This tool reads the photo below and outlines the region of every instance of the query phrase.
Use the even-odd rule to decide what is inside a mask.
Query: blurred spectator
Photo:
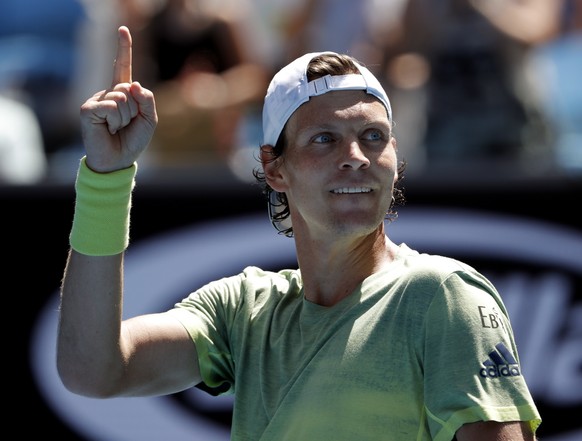
[[[378,61],[377,50],[372,44],[371,29],[369,22],[375,0],[302,0],[294,14],[290,14],[286,27],[285,36],[286,59],[280,61],[283,65],[305,53],[329,50],[336,52],[350,54],[368,65]],[[391,6],[390,1],[385,1],[383,7],[388,10]]]
[[[538,47],[533,51],[530,66],[530,73],[537,81],[537,88],[542,92],[543,108],[552,124],[555,131],[555,159],[558,166],[569,172],[582,173],[582,83],[581,79],[582,67],[582,0],[555,0],[562,5],[562,10],[559,34],[549,42]]]
[[[551,133],[540,106],[539,98],[525,72],[526,61],[530,50],[553,36],[556,31],[558,20],[558,8],[555,2],[546,0],[501,1],[481,0],[407,0],[401,23],[384,36],[384,64],[386,87],[400,100],[410,99],[409,104],[399,103],[396,108],[416,110],[405,115],[395,115],[396,129],[399,139],[413,138],[423,149],[416,149],[414,162],[421,162],[423,153],[433,168],[440,165],[482,166],[484,160],[488,164],[508,164],[515,165],[515,161],[538,162],[549,152]],[[415,118],[411,123],[406,121],[404,116]]]
[[[37,117],[30,107],[16,98],[6,96],[0,93],[0,135],[0,184],[28,185],[38,183],[45,177],[47,170],[47,163],[40,126]]]
[[[12,95],[22,96],[21,103],[29,105],[35,116],[41,130],[44,152],[49,162],[52,155],[79,142],[80,132],[78,126],[78,108],[72,102],[71,88],[76,72],[77,41],[76,37],[77,27],[85,18],[83,5],[77,0],[3,0],[0,7],[0,88]]]
[[[268,72],[252,58],[247,38],[241,30],[240,14],[234,1],[186,0],[123,0],[128,26],[134,31],[135,62],[134,77],[154,90],[159,117],[159,124],[148,152],[146,167],[153,169],[188,170],[195,166],[226,165],[237,148],[239,128],[245,113],[255,104],[260,106],[267,86]]]

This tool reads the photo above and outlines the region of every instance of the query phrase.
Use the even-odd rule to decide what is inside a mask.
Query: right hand
[[[86,164],[96,172],[109,172],[130,167],[147,147],[153,136],[158,120],[153,92],[132,81],[132,39],[128,28],[122,25],[118,31],[118,47],[115,61],[111,88],[96,93],[81,106],[81,127],[86,156]]]

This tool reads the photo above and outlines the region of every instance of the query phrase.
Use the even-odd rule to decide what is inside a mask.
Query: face
[[[265,164],[266,179],[274,190],[286,193],[289,204],[295,234],[305,229],[318,237],[327,234],[365,234],[373,231],[382,224],[390,203],[396,175],[397,164],[395,139],[391,137],[391,127],[385,108],[377,99],[363,91],[333,91],[316,97],[299,107],[289,120],[286,127],[287,146],[284,155],[272,164]]]

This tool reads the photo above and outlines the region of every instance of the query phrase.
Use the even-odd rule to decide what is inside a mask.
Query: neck
[[[393,261],[397,252],[397,246],[389,240],[382,230],[355,241],[347,243],[335,242],[331,244],[319,243],[310,239],[307,246],[296,237],[298,259],[304,285],[305,298],[311,302],[325,306],[333,306],[348,296],[369,276],[383,269]]]

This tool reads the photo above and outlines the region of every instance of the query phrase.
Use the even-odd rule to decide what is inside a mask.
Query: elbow
[[[81,364],[64,361],[58,358],[57,361],[57,371],[61,382],[68,391],[77,395],[93,398],[110,398],[115,396],[111,383],[102,375],[96,374],[94,370],[86,368]]]

